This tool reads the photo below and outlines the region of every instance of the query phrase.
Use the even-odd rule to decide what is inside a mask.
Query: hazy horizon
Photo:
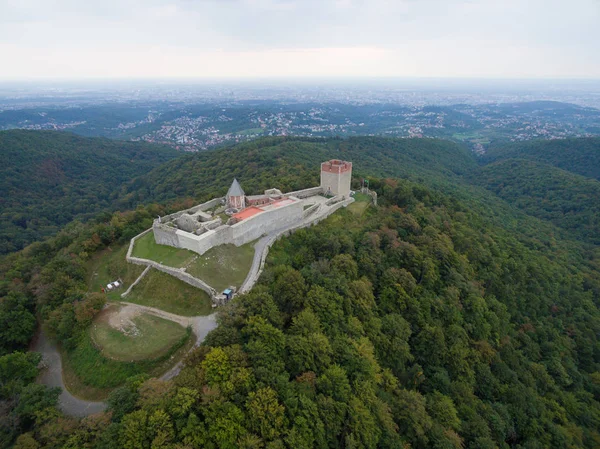
[[[58,0],[52,3],[41,0],[0,0],[0,58],[7,63],[0,74],[1,81],[125,79],[226,80],[317,79],[336,80],[350,78],[517,79],[600,80],[600,3],[595,0],[575,0],[567,3],[559,0],[506,1],[432,0],[419,1],[359,0],[195,0],[111,0],[80,2],[72,0]]]

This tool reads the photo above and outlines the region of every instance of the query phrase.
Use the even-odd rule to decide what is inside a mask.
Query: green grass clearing
[[[169,246],[156,244],[153,234],[149,233],[136,241],[133,252],[134,257],[150,259],[175,268],[185,267],[188,273],[204,281],[218,291],[222,290],[232,285],[240,287],[247,275],[251,266],[254,255],[254,242],[250,242],[237,248],[234,244],[220,245],[209,250],[203,256],[188,250],[175,248]]]
[[[128,244],[123,246],[110,247],[96,254],[87,262],[88,282],[88,287],[90,292],[100,292],[102,287],[105,287],[109,283],[120,278],[124,281],[124,286],[116,291],[107,294],[108,299],[114,301],[120,299],[120,294],[124,292],[130,284],[134,282],[144,269],[145,267],[137,265],[129,264],[125,259],[128,248]]]
[[[153,232],[150,232],[136,240],[132,254],[135,257],[153,260],[168,266],[179,268],[185,266],[193,260],[197,254],[191,251],[184,249],[180,249],[165,245],[158,245],[155,241]]]
[[[69,392],[77,397],[88,400],[104,400],[113,389],[125,383],[128,378],[136,375],[145,373],[153,377],[158,377],[181,360],[186,353],[191,349],[195,341],[190,330],[184,329],[185,336],[169,348],[167,353],[156,359],[131,362],[120,361],[104,357],[99,349],[93,343],[90,332],[85,332],[75,348],[69,351],[61,351],[63,368],[63,379]]]
[[[239,247],[232,244],[220,245],[211,249],[201,256],[198,255],[197,259],[186,268],[188,273],[203,280],[219,292],[232,285],[239,288],[245,279],[250,269],[255,252],[254,248],[255,240]]]
[[[154,269],[151,269],[138,285],[135,286],[127,297],[122,299],[124,301],[157,308],[165,311],[171,313],[184,316],[192,316],[207,315],[212,312],[212,303],[209,295],[205,292],[167,274]]]
[[[372,202],[372,198],[370,195],[358,192],[354,196],[355,201],[348,206],[348,210],[357,215],[362,215],[367,208]]]
[[[123,318],[117,318],[121,328],[116,328],[111,325],[111,317],[116,318],[118,307],[110,307],[102,312],[93,323],[90,328],[90,334],[97,347],[101,349],[102,355],[113,360],[131,362],[149,359],[156,359],[168,353],[171,347],[186,336],[186,329],[177,323],[152,315],[144,313],[124,320],[129,324],[123,325]]]

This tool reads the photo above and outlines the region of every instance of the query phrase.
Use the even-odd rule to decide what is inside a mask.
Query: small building
[[[232,184],[227,193],[226,199],[227,201],[227,206],[230,208],[234,208],[240,210],[246,208],[245,194],[237,179],[234,178]]]

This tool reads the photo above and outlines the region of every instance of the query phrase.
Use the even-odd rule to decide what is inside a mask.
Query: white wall
[[[303,203],[297,200],[293,203],[268,210],[230,226],[223,225],[213,230],[209,230],[201,235],[197,235],[158,224],[154,225],[156,243],[192,250],[199,254],[203,254],[213,247],[223,244],[233,244],[240,246],[258,238],[262,235],[303,220]]]
[[[302,219],[303,215],[303,202],[297,201],[288,205],[266,211],[231,226],[233,243],[237,246],[239,246],[256,239],[261,236],[268,233],[289,225]]]
[[[348,198],[350,193],[351,175],[351,170],[348,170],[339,174],[337,173],[332,173],[324,171],[321,171],[321,185],[324,194],[327,194],[329,188],[333,195],[342,195]]]

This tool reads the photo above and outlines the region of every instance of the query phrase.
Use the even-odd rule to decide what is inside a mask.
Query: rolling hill
[[[345,139],[317,139],[276,137],[260,139],[228,148],[189,155],[165,164],[138,178],[123,190],[122,197],[133,203],[145,201],[163,201],[188,196],[200,199],[216,194],[224,194],[234,176],[238,178],[246,191],[256,193],[275,186],[284,191],[291,191],[300,188],[318,184],[318,166],[321,161],[336,158],[353,160],[355,177],[374,175],[382,177],[391,176],[426,182],[439,187],[454,182],[478,167],[473,155],[464,147],[449,141],[433,139],[395,139],[371,137],[360,137]]]
[[[56,233],[61,227],[76,218],[84,219],[95,216],[99,211],[114,209],[115,193],[120,187],[134,178],[179,155],[175,150],[143,143],[123,142],[94,138],[83,138],[72,134],[47,131],[31,131],[14,130],[0,132],[0,242],[0,254],[17,250],[30,243]]]
[[[595,179],[600,180],[600,138],[572,138],[556,140],[538,140],[512,144],[501,145],[490,148],[482,158],[483,163],[490,163],[498,160],[514,158],[526,159],[555,166],[564,170]]]
[[[591,230],[576,235],[597,212],[597,181],[559,168],[588,147],[559,152],[553,165],[530,159],[500,159],[483,167],[459,145],[437,140],[397,140],[364,137],[344,140],[271,138],[169,161],[119,187],[112,195],[120,208],[146,203],[133,211],[103,215],[87,223],[69,226],[56,236],[0,259],[0,321],[22,331],[3,334],[0,376],[12,366],[33,332],[32,320],[38,315],[63,347],[77,347],[91,319],[86,266],[98,251],[108,251],[149,226],[153,218],[189,198],[198,201],[224,191],[235,175],[250,194],[275,185],[286,190],[316,184],[319,161],[336,156],[354,161],[354,183],[367,176],[378,195],[379,207],[342,209],[321,223],[279,240],[272,248],[258,286],[220,310],[217,328],[185,360],[180,374],[171,382],[133,376],[109,396],[109,414],[81,420],[59,415],[53,393],[33,384],[36,360],[17,360],[28,374],[2,391],[7,417],[22,417],[1,440],[11,444],[20,433],[16,447],[95,447],[400,448],[494,449],[555,447],[595,449],[600,442],[600,255]]]
[[[493,192],[499,197],[529,214],[550,222],[569,231],[578,238],[600,245],[600,182],[550,165],[523,159],[505,159],[484,166],[472,175],[472,182]]]

